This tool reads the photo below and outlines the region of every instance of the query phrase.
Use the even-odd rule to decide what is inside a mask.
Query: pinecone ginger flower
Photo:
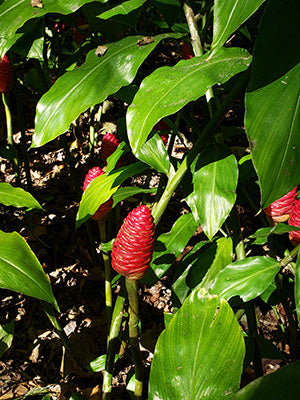
[[[0,58],[0,92],[5,94],[12,85],[13,81],[13,74],[11,66],[8,57],[5,55],[2,60],[2,62]]]
[[[289,217],[288,224],[291,226],[300,227],[300,199],[296,200],[290,212]],[[293,232],[289,232],[289,237],[292,242],[296,245],[296,244],[300,243],[300,231],[291,231]]]
[[[108,133],[103,137],[102,141],[101,150],[101,155],[102,159],[105,164],[107,163],[107,158],[111,155],[112,155],[119,145],[120,143],[113,133]]]
[[[131,211],[124,221],[114,242],[111,255],[112,259],[112,266],[115,271],[126,277],[134,280],[141,279],[145,274],[150,264],[152,257],[154,246],[155,237],[154,234],[154,224],[150,209],[146,205],[141,205]]]
[[[111,198],[99,206],[98,210],[95,213],[91,218],[96,221],[99,221],[103,219],[108,213],[111,209],[113,204],[113,199]],[[83,191],[85,191],[91,182],[97,177],[104,174],[104,171],[99,167],[95,167],[91,169],[90,169],[87,174],[84,181],[83,187]]]
[[[297,186],[294,189],[285,195],[281,198],[277,200],[264,209],[264,211],[273,221],[278,222],[284,222],[288,220],[289,216],[289,214],[296,200],[298,194],[297,190]]]

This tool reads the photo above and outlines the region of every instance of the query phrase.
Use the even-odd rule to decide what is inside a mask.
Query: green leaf
[[[193,215],[190,213],[188,214],[184,214],[178,218],[172,227],[171,231],[161,235],[157,238],[153,257],[150,266],[144,279],[148,283],[154,284],[167,270],[184,249],[189,240],[197,228],[198,224],[194,219]]]
[[[115,207],[118,203],[122,201],[138,194],[151,194],[156,192],[156,189],[145,189],[138,187],[120,187],[113,195],[113,201],[114,199],[113,207]]]
[[[300,370],[300,361],[295,361],[286,366],[285,366],[274,372],[265,376],[258,378],[243,388],[233,396],[232,400],[294,400],[299,396],[300,388],[300,382],[299,378]]]
[[[8,183],[0,183],[0,203],[1,203],[7,206],[21,207],[25,207],[28,209],[34,208],[37,209],[42,209],[41,205],[36,201],[32,195],[21,188],[17,188],[12,186]]]
[[[104,370],[105,368],[106,358],[106,354],[104,354],[89,362],[88,369],[93,372],[100,372]],[[118,359],[118,355],[116,355],[115,358],[115,363]]]
[[[212,48],[216,49],[222,46],[232,33],[238,29],[259,7],[265,0],[214,0],[214,8],[213,35],[213,39]]]
[[[300,11],[300,5],[298,1],[288,0],[284,2],[280,0],[272,0],[267,2],[264,15],[260,25],[260,30],[256,40],[250,79],[246,94],[246,104],[245,125],[253,158],[253,164],[258,174],[262,197],[262,207],[264,208],[287,193],[299,183],[300,166],[299,162],[300,156],[299,136],[300,126],[300,52],[294,50],[299,48],[300,25],[298,19]]]
[[[14,326],[15,320],[12,320],[11,322],[5,325],[0,326],[0,359],[4,353],[10,348],[12,343],[14,331]]]
[[[300,229],[300,228],[291,226],[283,223],[278,223],[278,224],[272,227],[267,227],[258,229],[256,232],[249,236],[249,238],[267,239],[271,234],[275,234],[280,235],[287,233],[291,231],[299,231]]]
[[[2,58],[11,45],[13,45],[17,39],[14,35],[18,29],[22,27],[28,20],[42,16],[48,13],[52,13],[69,14],[74,12],[84,4],[96,1],[103,3],[106,1],[102,0],[63,0],[65,1],[57,0],[42,0],[43,8],[36,7],[32,7],[30,0],[3,0],[0,5],[0,57]]]
[[[100,205],[107,201],[116,191],[121,183],[130,177],[140,173],[144,171],[147,167],[144,163],[138,162],[127,166],[122,167],[117,170],[112,171],[109,175],[105,174],[99,176],[92,181],[85,191],[82,197],[79,208],[76,218],[76,226],[77,228],[91,216],[96,212]]]
[[[243,260],[232,263],[228,265],[222,270],[218,274],[210,286],[211,293],[215,294],[227,300],[235,296],[240,296],[245,302],[255,298],[265,291],[269,286],[281,268],[280,264],[275,260],[271,258],[260,256],[250,257]]]
[[[151,166],[159,172],[163,173],[167,175],[169,174],[170,170],[174,171],[174,169],[171,169],[172,164],[171,163],[167,152],[163,142],[158,134],[155,134],[153,137],[143,144],[138,153],[137,158]]]
[[[52,291],[51,285],[38,260],[26,242],[17,232],[7,233],[0,231],[0,287],[6,289],[22,293],[26,295],[31,296],[50,303],[59,310]]]
[[[295,300],[295,304],[298,321],[298,325],[300,326],[300,257],[298,252],[298,254],[296,263],[295,274],[295,283],[294,290]]]
[[[90,51],[84,64],[78,68],[66,73],[58,79],[48,92],[42,97],[37,106],[37,110],[35,126],[35,131],[33,138],[32,147],[38,147],[48,142],[69,129],[71,122],[77,118],[79,114],[91,106],[103,101],[110,95],[118,91],[122,86],[126,86],[132,82],[140,66],[146,58],[162,39],[180,37],[180,35],[171,33],[154,36],[151,44],[138,46],[137,41],[142,40],[142,36],[130,36],[116,42],[106,44],[107,50],[103,56],[99,57],[95,54],[95,50]]]
[[[234,75],[246,69],[252,59],[246,50],[238,48],[227,48],[221,49],[214,55],[210,57],[206,54],[201,57],[195,57],[189,60],[182,60],[173,67],[165,67],[159,68],[143,80],[139,90],[133,100],[127,111],[127,126],[129,141],[134,153],[137,154],[142,145],[146,140],[154,125],[161,119],[176,112],[185,106],[189,102],[196,100],[205,94],[208,88],[216,84],[224,83]]]
[[[113,17],[117,15],[126,15],[135,10],[139,8],[144,4],[146,0],[127,0],[129,1],[125,1],[119,5],[116,6],[96,16],[99,18],[104,19],[108,19]]]
[[[222,300],[218,308],[219,300],[217,296],[202,295],[201,291],[196,290],[190,295],[181,308],[174,316],[159,338],[156,346],[150,373],[149,388],[149,400],[180,400],[184,399],[193,400],[203,399],[212,400],[231,399],[232,395],[238,390],[242,371],[243,359],[245,351],[242,332],[231,308],[226,301]]]
[[[228,149],[224,146],[215,145],[209,147],[204,157],[201,155],[201,163],[204,164],[208,161],[209,163],[196,171],[193,175],[194,190],[187,200],[193,212],[195,219],[199,221],[205,234],[211,239],[219,230],[229,214],[236,200],[236,189],[238,181],[238,165],[235,156],[232,154],[228,155]],[[210,163],[209,160],[215,160]]]

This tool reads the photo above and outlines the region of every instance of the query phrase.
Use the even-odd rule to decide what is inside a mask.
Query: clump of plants
[[[16,180],[12,184],[0,182],[0,202],[5,206],[43,210],[33,195],[28,158],[33,150],[58,140],[62,141],[78,193],[82,193],[74,225],[78,229],[85,226],[91,235],[91,223],[98,225],[97,238],[102,259],[96,258],[95,264],[103,266],[107,335],[106,353],[86,365],[81,354],[75,351],[60,322],[60,310],[48,279],[37,258],[19,233],[0,231],[0,286],[41,300],[46,313],[66,348],[83,370],[95,373],[103,371],[99,380],[103,399],[114,399],[113,376],[118,374],[117,357],[129,348],[135,372],[128,387],[128,395],[136,399],[162,400],[223,399],[241,400],[260,399],[295,399],[299,390],[298,377],[300,370],[299,318],[300,314],[299,253],[300,213],[299,198],[299,70],[298,41],[300,4],[291,0],[228,0],[202,1],[132,0],[121,2],[76,0],[64,2],[53,0],[25,1],[5,0],[0,3],[0,83],[6,114],[7,139],[0,148],[0,156],[12,161]],[[164,315],[165,326],[156,343],[149,374],[145,374],[145,367],[140,348],[139,287],[155,284],[166,277],[170,288],[173,313]],[[22,91],[29,88],[38,99],[35,114],[35,128],[29,145],[23,131],[22,149],[15,148],[7,99],[11,89],[22,117]],[[73,162],[66,135],[71,126],[87,109],[89,113],[88,146],[88,162],[92,165],[82,183],[77,177],[81,167]],[[269,341],[262,337],[257,315],[259,303],[274,311],[280,303],[286,317],[278,341]],[[109,101],[119,105],[114,122],[115,132],[105,132],[104,116]],[[283,358],[285,366],[271,374],[263,375],[263,360],[267,358]],[[2,356],[13,342],[13,322],[2,327]],[[34,66],[34,74],[26,78],[22,75],[29,60]],[[249,210],[256,220],[247,226],[243,210]],[[242,379],[248,367],[254,375],[245,383]],[[11,66],[14,71],[14,86],[11,85]],[[165,63],[157,59],[160,53],[165,55]],[[183,154],[179,157],[176,151],[180,145]]]

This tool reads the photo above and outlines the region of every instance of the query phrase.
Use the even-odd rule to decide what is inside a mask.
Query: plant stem
[[[232,225],[233,233],[233,240],[237,259],[240,260],[245,259],[246,257],[245,247],[243,239],[242,234],[239,217],[236,207],[236,205],[235,204],[230,214],[230,220]]]
[[[241,76],[237,83],[217,110],[213,117],[204,129],[192,148],[187,154],[174,176],[169,181],[163,194],[158,203],[154,205],[152,212],[154,218],[155,224],[157,224],[166,208],[168,203],[177,187],[180,183],[188,168],[198,154],[206,143],[209,137],[214,131],[220,123],[232,103],[236,98],[246,87],[249,77],[249,72],[245,71]]]
[[[105,300],[106,308],[107,322],[109,328],[111,322],[112,306],[112,299],[111,278],[111,271],[110,258],[108,254],[106,252],[102,251],[102,255],[104,263],[105,271]],[[106,226],[105,221],[97,221],[99,230],[100,236],[101,241],[105,242],[107,241],[106,236]]]
[[[139,318],[138,314],[139,310],[138,299],[138,281],[130,279],[126,277],[126,287],[128,295],[129,305],[129,342],[131,346],[132,355],[135,366],[135,381],[134,400],[142,400],[143,380],[143,367],[141,355],[139,347],[139,343],[138,334],[139,334],[138,327]]]
[[[82,364],[78,356],[72,347],[72,346],[67,336],[58,319],[56,315],[56,312],[53,306],[49,303],[41,300],[41,303],[47,316],[61,339],[65,348],[73,357],[80,366],[82,366]]]
[[[183,0],[182,3],[183,10],[189,27],[191,38],[191,42],[195,56],[203,56],[203,49],[198,31],[197,22],[193,11],[190,5],[188,0]],[[205,94],[210,114],[211,118],[215,111],[216,107],[214,99],[214,95],[212,87],[210,87]]]
[[[2,93],[2,100],[4,105],[6,117],[7,133],[7,140],[8,144],[10,147],[10,149],[16,153],[13,158],[13,164],[16,181],[19,186],[21,184],[20,180],[19,165],[17,153],[13,139],[13,135],[12,122],[11,113],[9,103],[9,97],[7,93]]]
[[[107,354],[105,368],[103,378],[103,383],[102,392],[103,390],[102,400],[111,400],[112,381],[112,377],[116,351],[123,315],[124,306],[125,300],[125,289],[123,284],[117,297],[114,308],[112,316],[112,320],[109,333],[107,345]]]

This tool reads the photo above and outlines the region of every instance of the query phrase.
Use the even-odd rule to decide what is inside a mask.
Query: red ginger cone
[[[107,158],[111,155],[112,155],[119,145],[120,144],[118,140],[113,133],[108,133],[103,137],[102,141],[101,150],[101,155],[102,159],[105,164],[107,163]]]
[[[109,200],[99,206],[98,210],[95,213],[91,218],[94,220],[99,221],[103,219],[111,209],[112,208],[113,200],[111,197]],[[90,169],[87,174],[84,181],[83,187],[83,191],[85,191],[91,182],[97,177],[104,174],[104,171],[102,170],[98,167],[93,167],[95,168]]]
[[[290,211],[288,224],[291,226],[300,227],[300,199],[297,199],[294,204],[291,211]],[[291,241],[295,244],[296,244],[300,243],[300,231],[291,231],[293,232],[289,232],[289,237]]]
[[[152,128],[156,131],[165,130],[170,130],[170,128],[168,124],[162,120],[161,120]],[[168,134],[160,134],[160,136],[165,146],[168,142]]]
[[[7,92],[10,87],[12,86],[13,82],[13,74],[11,66],[8,57],[5,55],[0,63],[0,92],[3,93]]]
[[[145,274],[150,264],[152,257],[154,246],[155,237],[154,230],[154,222],[149,208],[145,205],[141,205],[131,211],[124,221],[114,242],[111,255],[112,259],[112,266],[115,271],[126,277],[134,280],[141,279]]]
[[[186,60],[190,59],[194,57],[194,55],[191,48],[187,42],[184,42],[181,49],[181,53],[182,59]]]
[[[289,214],[296,200],[298,194],[297,187],[294,188],[294,189],[285,195],[281,198],[277,200],[270,205],[264,209],[264,211],[273,221],[278,222],[283,222],[288,220],[289,216]]]

